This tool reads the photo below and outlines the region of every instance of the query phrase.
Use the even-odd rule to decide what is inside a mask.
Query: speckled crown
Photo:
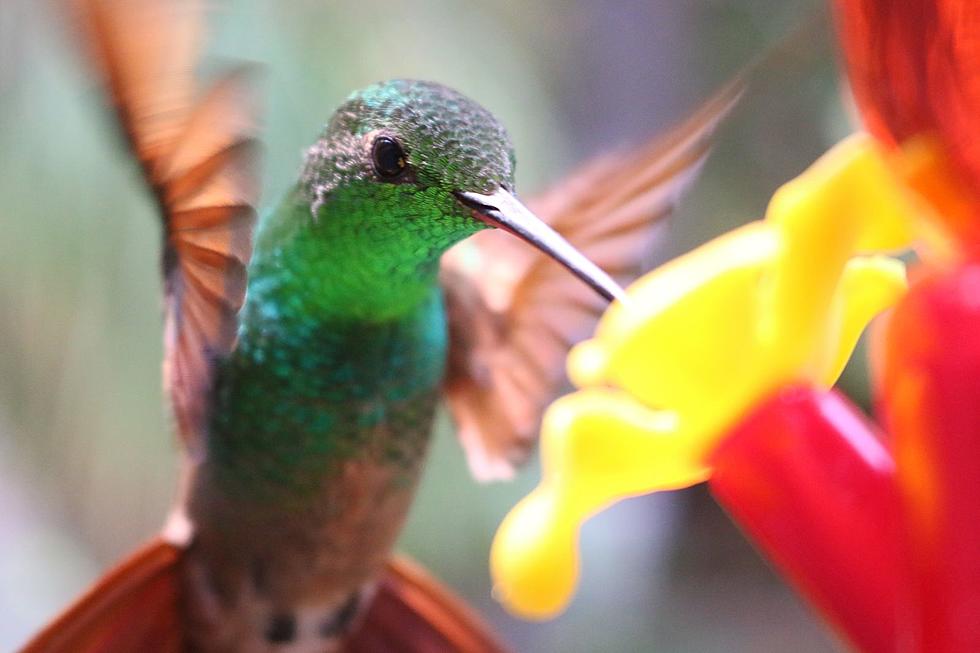
[[[506,130],[489,111],[458,92],[435,82],[411,80],[393,80],[372,85],[354,93],[337,109],[320,138],[308,151],[303,177],[319,200],[347,178],[371,175],[364,136],[373,132],[390,134],[402,144],[413,172],[411,179],[421,186],[437,186],[449,191],[461,190],[490,192],[500,183],[512,185],[514,162],[512,145]]]

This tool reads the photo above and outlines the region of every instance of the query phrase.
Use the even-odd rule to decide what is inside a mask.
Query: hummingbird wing
[[[565,380],[564,361],[571,346],[590,335],[607,303],[550,258],[500,230],[481,232],[449,251],[442,260],[442,278],[445,291],[451,345],[445,391],[472,471],[479,480],[509,478],[533,447],[543,407],[558,394]],[[659,222],[671,212],[706,160],[714,131],[739,98],[743,85],[741,76],[725,86],[676,128],[632,150],[603,156],[587,163],[565,180],[527,204],[531,209],[591,260],[624,285],[640,274],[652,248]]]
[[[164,235],[162,259],[165,288],[164,384],[171,400],[178,429],[189,450],[196,450],[206,418],[206,406],[216,358],[227,354],[234,345],[238,311],[243,303],[259,185],[257,174],[257,112],[249,69],[240,67],[218,78],[205,93],[199,95],[193,70],[202,36],[203,3],[193,0],[73,0],[80,31],[106,86],[126,141],[139,161],[147,183],[161,210]]]
[[[105,575],[71,606],[21,649],[19,653],[141,653],[147,651],[162,653],[179,653],[184,650],[179,601],[181,557],[185,549],[157,537]],[[488,627],[459,599],[408,558],[394,558],[386,565],[373,601],[361,623],[344,647],[346,653],[369,653],[395,651],[406,653],[503,653],[507,650],[496,641]]]

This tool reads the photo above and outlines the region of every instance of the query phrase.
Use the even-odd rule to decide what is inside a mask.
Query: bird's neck
[[[437,285],[439,256],[451,243],[468,234],[427,234],[423,237],[413,223],[415,216],[398,213],[411,207],[416,198],[404,187],[390,186],[383,189],[350,187],[336,190],[330,199],[313,214],[304,193],[298,189],[288,195],[277,210],[267,215],[259,227],[250,274],[249,301],[254,307],[267,310],[278,319],[294,317],[335,322],[384,322],[408,314],[426,300]]]
[[[431,425],[432,411],[445,366],[446,334],[441,291],[437,281],[438,255],[424,248],[394,247],[384,241],[391,231],[329,210],[312,217],[307,206],[291,196],[261,226],[249,272],[249,286],[236,349],[219,370],[208,447],[213,470],[236,493],[306,496],[320,488],[338,461],[362,457],[368,448],[381,450],[380,457],[414,477]]]

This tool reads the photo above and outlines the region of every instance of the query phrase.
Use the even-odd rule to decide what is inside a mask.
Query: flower
[[[503,521],[492,548],[491,565],[498,596],[511,610],[530,618],[546,618],[562,610],[573,593],[578,571],[577,533],[585,519],[616,501],[639,494],[688,486],[710,478],[717,448],[744,416],[780,389],[794,385],[829,388],[839,376],[861,332],[873,316],[895,303],[906,289],[903,263],[880,254],[909,246],[912,238],[914,206],[873,139],[860,133],[847,139],[774,194],[764,219],[738,228],[646,275],[627,290],[628,302],[616,303],[601,320],[594,337],[575,348],[568,359],[570,377],[580,390],[555,402],[546,413],[542,428],[542,482]]]
[[[980,406],[975,389],[980,385],[980,5],[972,0],[836,0],[835,5],[850,81],[865,123],[881,142],[903,151],[909,183],[933,210],[925,214],[929,249],[919,249],[925,263],[916,272],[916,280],[905,299],[897,307],[875,343],[879,418],[890,433],[896,469],[894,482],[900,501],[899,529],[901,596],[902,633],[889,650],[900,640],[906,651],[980,651]]]
[[[630,302],[611,308],[593,339],[575,350],[568,363],[580,391],[553,404],[544,422],[542,484],[505,519],[490,561],[503,599],[514,611],[541,618],[561,610],[574,588],[578,562],[577,535],[581,522],[610,503],[633,494],[683,486],[707,479],[713,494],[782,573],[861,651],[976,651],[980,643],[980,401],[980,157],[980,8],[967,0],[835,0],[850,79],[864,121],[885,154],[867,136],[852,137],[775,195],[765,221],[738,229],[649,275],[629,289]],[[861,330],[875,313],[898,302],[872,341],[879,415],[887,433],[883,434],[837,393],[828,391]],[[903,298],[903,273],[897,261],[868,255],[913,243],[923,261]]]
[[[939,194],[942,209],[936,214],[958,246],[977,253],[980,248],[980,98],[980,5],[972,0],[837,0],[833,1],[850,84],[866,128],[885,146],[908,148],[910,141],[931,141],[933,165],[927,176],[946,191]],[[949,211],[952,189],[957,209]],[[926,192],[927,198],[936,198],[934,193]]]

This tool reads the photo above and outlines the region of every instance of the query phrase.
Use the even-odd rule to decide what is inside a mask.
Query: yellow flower
[[[542,424],[542,482],[504,520],[494,542],[490,561],[498,598],[512,611],[529,618],[548,618],[563,610],[574,591],[578,573],[578,532],[585,519],[620,499],[646,493],[685,487],[708,479],[710,453],[743,414],[782,386],[801,382],[829,388],[838,378],[864,327],[878,313],[896,302],[906,287],[902,262],[879,254],[910,245],[913,207],[872,140],[861,133],[845,140],[773,195],[765,218],[728,233],[644,276],[627,290],[628,302],[614,304],[601,319],[594,337],[573,349],[568,360],[569,376],[580,390],[553,403]]]

